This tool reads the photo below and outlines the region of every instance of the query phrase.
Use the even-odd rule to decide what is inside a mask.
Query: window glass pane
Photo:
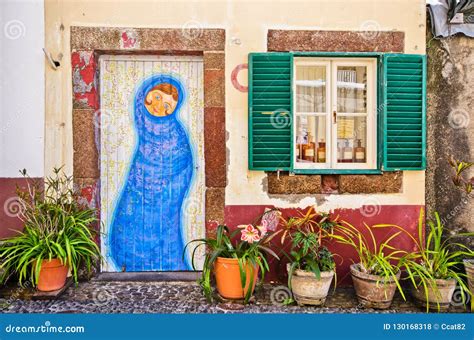
[[[366,128],[367,120],[366,116],[350,117],[339,116],[337,119],[337,155],[338,163],[366,163],[367,135]]]
[[[296,69],[296,112],[326,112],[326,66],[298,66]]]
[[[296,161],[302,163],[326,163],[327,154],[326,145],[326,116],[310,116],[300,115],[296,117]]]
[[[337,109],[338,113],[367,113],[367,68],[364,66],[337,66]]]

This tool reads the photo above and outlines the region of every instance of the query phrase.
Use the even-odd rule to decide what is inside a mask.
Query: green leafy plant
[[[465,172],[474,165],[474,163],[457,160],[451,156],[448,161],[454,171],[454,176],[451,178],[455,186],[463,188],[467,194],[471,194],[474,183],[474,177],[469,178],[471,179],[466,179],[464,175]]]
[[[455,238],[464,237],[473,237],[474,233],[461,233],[456,235],[445,237],[444,232],[444,227],[437,212],[434,213],[434,219],[426,219],[426,234],[423,238],[424,218],[424,213],[421,209],[418,222],[418,239],[414,237],[402,228],[398,227],[401,231],[406,233],[413,240],[418,250],[404,255],[401,262],[408,274],[408,278],[416,289],[423,289],[427,303],[427,312],[429,308],[429,289],[433,290],[437,295],[438,289],[435,279],[454,279],[461,289],[462,302],[466,302],[466,294],[470,294],[469,290],[464,281],[465,274],[459,272],[459,267],[463,266],[463,256],[472,256],[472,250],[465,245],[454,241]],[[440,304],[436,301],[439,310]]]
[[[279,260],[278,255],[269,247],[269,243],[278,232],[273,233],[268,231],[265,226],[254,226],[254,224],[242,225],[232,232],[224,225],[218,225],[215,237],[203,238],[190,241],[186,246],[183,253],[183,258],[188,246],[196,245],[192,252],[192,266],[196,271],[195,258],[197,249],[202,246],[207,247],[201,277],[197,280],[209,302],[213,301],[213,292],[211,282],[212,273],[214,269],[214,265],[218,257],[238,259],[242,289],[244,289],[247,281],[247,276],[245,268],[248,264],[259,267],[263,282],[265,273],[269,271],[269,266],[267,261],[265,255],[269,255]],[[248,303],[252,293],[252,289],[248,289],[244,298],[244,303]],[[257,278],[253,276],[253,272],[251,272],[250,282],[249,286],[252,287]]]
[[[374,232],[375,228],[381,228],[394,227],[394,225],[386,224],[379,224],[371,227],[364,223],[363,230],[367,232],[367,236],[354,226],[345,221],[341,221],[337,229],[337,233],[332,233],[331,238],[342,244],[348,245],[354,249],[357,253],[359,258],[359,269],[361,272],[381,277],[379,282],[385,284],[392,280],[394,281],[401,295],[405,300],[405,295],[396,274],[400,272],[400,264],[402,256],[407,252],[393,248],[390,242],[400,235],[403,231],[399,231],[389,236],[384,242],[377,242]]]
[[[292,241],[292,247],[290,261],[291,261],[288,272],[288,286],[291,290],[291,279],[296,269],[313,272],[318,281],[321,277],[321,272],[328,271],[333,271],[335,268],[335,262],[332,254],[326,247],[319,244],[317,234],[312,232],[296,231]]]
[[[25,170],[21,172],[27,179],[27,189],[17,188],[18,200],[20,206],[19,217],[24,224],[24,230],[14,237],[6,239],[0,244],[0,258],[2,262],[0,266],[4,271],[1,280],[3,282],[13,275],[17,276],[20,284],[28,279],[35,287],[37,283],[43,260],[59,259],[64,264],[68,266],[76,283],[78,279],[78,270],[83,263],[89,273],[93,263],[100,258],[100,251],[94,240],[95,232],[90,226],[97,221],[96,210],[80,206],[73,190],[73,182],[72,177],[66,175],[61,168],[55,168],[52,175],[45,179],[44,186],[39,182],[29,178]]]
[[[288,286],[291,290],[291,279],[296,269],[312,272],[318,280],[320,279],[322,271],[333,271],[335,268],[335,263],[333,255],[322,243],[323,238],[338,225],[337,222],[331,219],[329,214],[325,213],[318,214],[313,208],[309,208],[306,213],[301,213],[297,216],[291,216],[288,218],[281,217],[281,223],[283,232],[281,243],[283,244],[288,237],[291,241],[291,249],[288,257],[290,261],[288,272]]]

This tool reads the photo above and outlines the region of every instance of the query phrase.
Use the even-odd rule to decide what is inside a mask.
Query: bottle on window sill
[[[315,144],[312,140],[312,137],[310,133],[308,133],[308,137],[307,144],[306,143],[303,147],[303,158],[305,161],[314,162],[315,162]]]
[[[296,146],[296,151],[295,149],[296,157],[297,161],[299,161],[303,160],[303,150],[304,144],[297,143]]]
[[[344,144],[343,140],[338,139],[337,144],[337,159],[338,163],[342,163],[343,159],[344,148]]]
[[[326,163],[326,144],[324,140],[322,138],[318,144],[317,155],[317,162],[320,163]]]
[[[342,162],[345,163],[352,163],[353,161],[353,149],[350,145],[350,141],[348,140],[346,140],[346,144],[343,149],[343,157]]]
[[[357,139],[357,147],[354,148],[354,162],[361,163],[365,163],[366,161],[366,154],[365,147],[362,147],[361,140],[362,139]]]

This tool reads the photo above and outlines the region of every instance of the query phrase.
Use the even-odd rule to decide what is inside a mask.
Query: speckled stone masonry
[[[358,194],[389,193],[399,193],[402,191],[403,179],[403,172],[388,172],[378,175],[305,175],[290,175],[287,173],[280,173],[279,178],[276,172],[269,172],[267,176],[268,182],[268,194],[335,194],[339,193]]]
[[[404,52],[404,32],[392,31],[334,31],[312,30],[269,30],[267,37],[268,41],[267,46],[268,51],[312,51],[335,52]]]
[[[206,215],[206,221],[216,221],[221,224],[225,222],[224,214],[225,206],[225,188],[206,188],[206,201],[205,205]]]
[[[269,172],[267,176],[268,180],[268,194],[321,194],[321,176],[317,175],[295,175],[291,176],[287,173],[282,173],[278,176],[277,172]]]
[[[369,194],[382,193],[399,193],[402,191],[403,179],[403,172],[385,172],[380,175],[341,175],[339,178],[339,193],[350,193],[354,194],[359,193]]]
[[[96,50],[109,51],[127,49],[120,43],[124,33],[128,33],[132,32],[134,39],[138,42],[134,45],[138,51],[224,51],[225,45],[225,29],[168,29],[146,28],[95,27],[89,27],[71,26],[71,50]]]
[[[73,156],[73,175],[75,179],[86,178],[99,178],[98,150],[95,137],[95,131],[98,120],[93,109],[73,109],[73,147],[74,151]]]

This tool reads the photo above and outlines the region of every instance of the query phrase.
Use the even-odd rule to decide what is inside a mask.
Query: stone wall
[[[453,233],[457,233],[465,231],[474,231],[474,195],[467,196],[462,190],[454,186],[452,181],[453,171],[447,160],[450,155],[458,159],[466,161],[474,161],[474,122],[472,111],[474,104],[474,39],[462,35],[458,35],[438,40],[433,38],[431,32],[427,32],[428,73],[427,94],[427,151],[426,200],[427,209],[430,213],[437,211],[448,229]],[[474,169],[470,170],[469,177],[474,175]]]

